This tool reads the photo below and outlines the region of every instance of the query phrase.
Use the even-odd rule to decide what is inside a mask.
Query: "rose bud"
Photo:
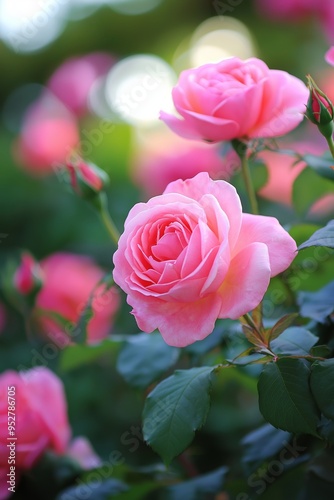
[[[28,252],[24,252],[21,257],[21,262],[19,266],[14,275],[13,279],[15,290],[21,295],[30,295],[35,293],[39,291],[42,285],[43,281],[43,274],[41,269],[39,265],[35,260]]]
[[[69,175],[69,182],[74,192],[86,199],[91,199],[101,192],[108,183],[109,179],[107,173],[92,163],[87,163],[82,160],[77,161],[79,162],[69,161],[65,164]]]
[[[306,115],[311,122],[317,125],[321,134],[327,138],[331,137],[334,129],[333,124],[334,109],[332,103],[325,93],[320,90],[310,76],[308,76],[308,85],[310,92],[309,99],[307,104]]]

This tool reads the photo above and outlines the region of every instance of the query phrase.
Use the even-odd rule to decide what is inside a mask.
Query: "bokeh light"
[[[126,58],[115,65],[110,72],[107,78],[106,85],[106,98],[113,113],[120,119],[132,125],[149,125],[157,121],[159,117],[159,111],[163,109],[168,111],[173,109],[171,94],[171,90],[176,82],[176,75],[170,66],[162,59],[156,56],[140,54]]]
[[[224,59],[235,56],[241,59],[245,59],[258,55],[253,37],[249,29],[240,21],[234,18],[226,16],[221,17],[209,18],[198,26],[191,37],[181,43],[174,56],[174,66],[178,71],[191,67],[196,67],[205,64],[218,62]]]
[[[32,52],[42,48],[55,40],[64,29],[69,6],[68,2],[60,1],[47,3],[43,3],[38,0],[0,0],[0,36],[6,44],[16,52]]]

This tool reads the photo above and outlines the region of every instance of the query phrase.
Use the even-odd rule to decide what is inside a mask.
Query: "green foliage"
[[[116,353],[119,347],[119,342],[115,341],[115,339],[106,339],[99,343],[88,345],[83,344],[71,345],[65,348],[61,356],[60,367],[64,370],[71,370],[79,367],[85,364],[94,362],[95,361],[102,356],[106,355],[110,356],[112,354]]]
[[[146,441],[163,459],[166,464],[170,463],[174,457],[178,455],[191,443],[195,431],[204,425],[209,409],[210,401],[209,393],[211,386],[211,378],[214,367],[201,367],[187,370],[179,370],[156,386],[146,399],[143,415],[143,433]]]
[[[309,382],[310,370],[309,363],[300,359],[284,358],[266,365],[261,373],[258,384],[259,400],[259,405],[261,413],[268,422],[275,427],[289,432],[300,433],[306,433],[317,436],[317,428],[319,413],[309,387]]]
[[[300,216],[305,216],[313,204],[322,197],[327,194],[333,193],[333,181],[320,176],[313,170],[309,167],[306,167],[299,175],[293,185],[293,204],[296,211]]]
[[[334,248],[334,220],[332,220],[324,227],[318,230],[305,242],[299,246],[299,250],[313,246],[323,246],[331,248]]]
[[[316,402],[321,412],[328,418],[334,420],[334,358],[322,361],[316,361],[312,366],[310,382],[311,389]]]
[[[300,315],[304,317],[310,318],[318,322],[323,323],[327,320],[328,316],[334,312],[334,303],[333,299],[334,293],[334,281],[319,290],[315,292],[300,292],[298,295],[298,304],[300,307]]]
[[[179,484],[174,485],[167,488],[164,498],[166,500],[177,500],[181,499],[194,500],[204,500],[208,498],[208,495],[213,495],[223,491],[225,477],[228,471],[228,467],[220,467],[219,469]]]
[[[333,158],[330,152],[325,152],[322,156],[318,156],[309,154],[300,155],[301,159],[312,169],[320,176],[334,181],[334,170],[332,169],[334,162]]]
[[[318,340],[316,336],[304,328],[300,327],[291,327],[286,330],[277,338],[271,342],[271,348],[275,354],[279,354],[301,356],[306,356],[310,353],[310,349],[315,345]]]
[[[129,337],[126,341],[117,359],[117,370],[123,376],[127,383],[135,387],[144,388],[148,386],[162,375],[167,370],[175,364],[180,354],[180,350],[166,344],[159,333],[146,334],[146,332]]]

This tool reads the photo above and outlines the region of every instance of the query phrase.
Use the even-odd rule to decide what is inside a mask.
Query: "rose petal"
[[[275,276],[286,269],[291,263],[296,256],[297,248],[296,243],[292,237],[282,228],[277,219],[272,217],[247,214],[243,214],[241,230],[236,248],[234,250],[235,254],[242,250],[246,246],[254,242],[262,242],[266,244],[268,248],[271,272],[271,277]]]
[[[203,299],[190,303],[170,303],[161,301],[157,299],[148,299],[143,301],[141,296],[133,295],[128,297],[128,302],[133,308],[132,312],[136,318],[137,323],[140,329],[149,333],[158,328],[166,343],[169,345],[177,347],[184,347],[196,341],[201,340],[208,336],[213,330],[221,305],[221,300],[219,296],[212,294]]]
[[[222,299],[222,306],[219,313],[219,318],[224,318],[237,319],[256,307],[261,301],[268,287],[270,279],[270,268],[268,250],[267,246],[262,243],[253,243],[244,248],[232,259],[228,273],[222,286],[219,291]]]

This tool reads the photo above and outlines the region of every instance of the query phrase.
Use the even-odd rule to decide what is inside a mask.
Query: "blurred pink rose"
[[[332,66],[334,66],[334,46],[333,46],[326,52],[325,57],[326,62]]]
[[[223,157],[222,153],[218,146],[205,144],[194,141],[185,140],[168,131],[163,133],[156,133],[149,137],[147,142],[137,147],[134,152],[132,162],[132,175],[134,182],[142,188],[148,196],[153,196],[162,193],[169,183],[178,179],[185,179],[190,178],[201,172],[208,172],[211,178],[229,180],[232,175],[238,169],[240,162],[237,155],[233,150]]]
[[[312,21],[317,18],[324,30],[326,37],[330,40],[334,40],[334,4],[333,0],[256,0],[256,3],[259,13],[271,18],[274,20],[295,21],[301,20],[307,17]]]
[[[4,306],[0,301],[0,334],[3,331],[6,323],[6,311]]]
[[[236,319],[256,307],[262,299],[268,287],[270,278],[285,270],[295,257],[296,244],[275,218],[243,214],[240,199],[234,187],[225,181],[212,181],[206,173],[201,173],[191,179],[173,182],[167,187],[163,195],[155,197],[147,202],[135,205],[128,215],[118,248],[114,256],[114,280],[128,295],[128,303],[132,306],[139,328],[146,332],[151,332],[158,327],[167,344],[182,347],[204,338],[212,332],[217,317]]]
[[[67,253],[55,253],[42,261],[41,266],[44,273],[44,284],[36,299],[36,306],[43,310],[56,312],[69,321],[69,327],[66,331],[52,319],[43,315],[41,321],[43,331],[51,340],[63,346],[70,342],[69,335],[73,326],[78,320],[98,282],[102,279],[105,273],[89,257]],[[105,292],[105,285],[99,285],[94,292],[93,307],[94,315],[88,326],[88,343],[93,343],[104,339],[111,330],[114,316],[119,306],[119,297],[115,286]],[[74,337],[78,333],[75,329],[73,333]]]
[[[52,100],[49,96],[45,95],[31,106],[25,116],[20,136],[15,145],[14,153],[18,162],[25,170],[34,175],[47,175],[53,172],[55,167],[59,164],[63,164],[70,155],[72,151],[78,147],[80,140],[79,133],[76,121],[71,114],[66,111],[59,102]]]
[[[293,186],[295,181],[307,165],[303,162],[299,162],[295,165],[296,157],[292,154],[283,154],[276,152],[264,151],[257,155],[259,159],[262,160],[267,167],[268,173],[268,182],[257,192],[260,196],[266,199],[289,206],[293,207]],[[324,152],[321,146],[309,142],[307,143],[281,144],[281,149],[293,151],[300,154],[309,154],[320,155]],[[332,195],[327,195],[318,200],[310,209],[310,214],[321,216],[330,213],[334,210],[334,194]]]
[[[58,67],[49,80],[48,85],[49,90],[53,92],[55,96],[63,102],[75,115],[80,117],[87,112],[88,98],[90,89],[96,80],[107,73],[115,62],[115,58],[106,53],[101,52],[97,52],[82,56],[70,58]]]
[[[99,456],[95,452],[92,447],[90,442],[83,436],[80,436],[72,440],[67,450],[66,455],[74,459],[80,464],[83,469],[87,470],[95,468],[101,466],[102,462]]]
[[[185,138],[200,139],[215,142],[236,139],[244,139],[267,137],[274,137],[284,135],[294,129],[302,120],[309,93],[303,82],[295,77],[283,71],[277,70],[270,70],[263,61],[253,58],[243,61],[234,57],[218,63],[205,65],[182,72],[177,85],[172,92],[175,107],[184,120],[161,111],[161,119],[175,132]]]
[[[8,407],[12,408],[13,399],[8,400],[7,395],[15,399],[15,427],[13,443],[15,443],[15,473],[17,481],[21,472],[34,466],[46,449],[51,449],[57,453],[62,454],[66,451],[69,441],[71,432],[67,417],[67,406],[62,382],[55,374],[45,367],[38,367],[26,372],[19,373],[9,370],[0,375],[0,391],[3,396],[0,401],[0,498],[8,498],[10,494],[7,483],[10,464],[8,463],[9,459],[14,457],[14,445],[12,455],[8,443],[12,442],[8,439],[8,411]]]

